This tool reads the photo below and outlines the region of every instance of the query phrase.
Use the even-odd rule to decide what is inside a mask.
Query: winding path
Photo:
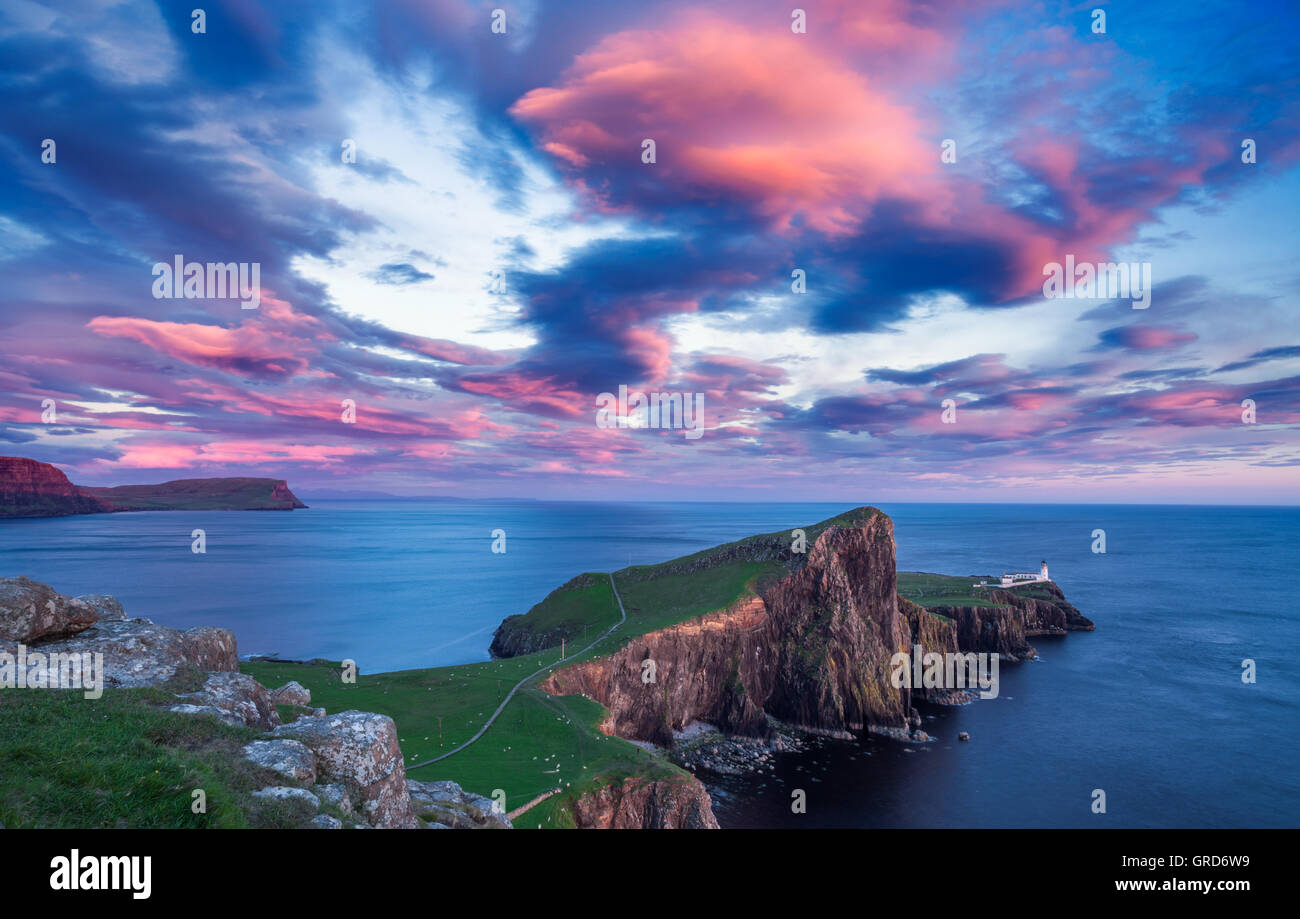
[[[494,712],[471,738],[456,748],[438,756],[406,767],[407,771],[432,764],[452,756],[470,746],[483,736],[497,718],[504,710],[518,690],[535,677],[567,660],[563,658],[544,666],[519,681],[509,692]],[[620,610],[620,620],[611,626],[586,647],[576,653],[575,657],[584,654],[626,622],[626,613],[611,572],[609,576],[612,591]]]

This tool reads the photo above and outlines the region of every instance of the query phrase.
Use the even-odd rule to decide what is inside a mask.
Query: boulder
[[[412,809],[411,798],[395,724],[389,716],[355,711],[347,711],[325,717],[301,719],[274,729],[275,737],[299,740],[316,754],[318,776],[344,785],[367,821],[376,828],[417,828],[419,824]]]
[[[46,638],[58,638],[77,634],[91,627],[99,617],[98,610],[88,602],[60,594],[48,586],[25,577],[0,578],[0,641],[12,641],[27,644]]]
[[[246,674],[227,672],[209,673],[202,688],[196,692],[181,694],[179,698],[194,706],[214,708],[231,717],[224,720],[270,731],[282,723],[268,691],[252,677]]]
[[[86,603],[96,610],[99,621],[114,620],[121,620],[127,618],[121,603],[113,596],[98,594],[79,595],[76,599]]]
[[[510,819],[503,813],[494,813],[492,799],[465,791],[456,783],[451,781],[423,782],[407,779],[413,810],[420,819],[433,828],[513,828]]]
[[[309,748],[300,742],[287,739],[277,739],[266,741],[254,741],[243,748],[246,759],[257,765],[274,771],[288,778],[307,784],[314,784],[316,777],[316,757]]]
[[[325,814],[318,814],[308,823],[307,828],[314,829],[343,829],[343,823],[336,818]]]
[[[270,691],[273,702],[278,705],[290,705],[306,707],[310,706],[311,698],[310,691],[295,681],[291,681],[282,686]]]

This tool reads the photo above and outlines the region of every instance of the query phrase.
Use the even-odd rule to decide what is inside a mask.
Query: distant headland
[[[61,470],[50,464],[19,457],[0,457],[0,518],[26,518],[152,510],[289,510],[308,507],[294,495],[284,480],[253,477],[232,477],[181,479],[158,484],[94,487],[73,485]]]

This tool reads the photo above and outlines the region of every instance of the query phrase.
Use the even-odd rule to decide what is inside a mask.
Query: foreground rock
[[[320,718],[305,718],[274,729],[275,736],[299,741],[311,749],[316,756],[318,777],[343,783],[360,812],[372,826],[379,828],[416,828],[419,824],[413,809],[395,724],[389,716],[355,711],[348,711]]]
[[[48,586],[25,577],[0,578],[0,640],[30,643],[46,638],[65,637],[84,631],[96,622],[100,614],[98,608],[85,600],[61,595]]]
[[[491,799],[465,791],[453,781],[423,782],[408,779],[412,806],[417,816],[432,828],[470,829],[485,828],[513,828],[509,816],[494,811]]]
[[[206,671],[233,672],[239,669],[234,635],[226,630],[207,627],[193,629],[183,632],[157,625],[145,618],[115,621],[102,621],[70,638],[35,642],[28,650],[44,653],[97,653],[103,655],[105,686],[112,688],[135,688],[161,685],[173,679],[182,668],[193,667]],[[16,653],[16,643],[0,642],[0,650]]]

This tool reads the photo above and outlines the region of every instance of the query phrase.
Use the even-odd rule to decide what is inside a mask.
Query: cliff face
[[[20,457],[0,457],[0,517],[44,517],[105,512],[111,509],[105,502],[84,493],[69,481],[63,472],[51,465]]]
[[[583,693],[611,710],[604,729],[624,737],[669,745],[674,731],[697,719],[712,723],[728,733],[756,736],[766,734],[768,714],[810,728],[832,731],[859,730],[868,724],[904,726],[909,699],[890,684],[889,657],[906,646],[912,633],[897,604],[892,520],[879,512],[853,526],[826,528],[811,545],[799,569],[729,608],[635,638],[615,654],[558,670],[541,685],[555,694]],[[644,680],[646,660],[654,661],[654,682]]]
[[[553,694],[582,693],[610,710],[601,730],[627,738],[671,746],[674,732],[697,720],[711,723],[728,734],[766,736],[769,716],[806,728],[831,732],[858,731],[870,726],[906,728],[913,698],[926,698],[926,689],[896,689],[892,684],[891,656],[921,643],[924,652],[987,652],[1018,660],[1037,656],[1029,638],[1094,628],[1066,599],[1054,583],[1036,584],[1029,592],[993,591],[994,607],[923,607],[898,596],[892,520],[877,512],[820,531],[803,557],[786,558],[790,572],[728,608],[633,638],[616,653],[555,670],[541,686]],[[758,553],[765,558],[782,547],[748,540],[712,557],[730,561],[736,553]],[[707,555],[682,560],[685,567],[710,563]],[[649,661],[653,661],[654,681],[648,681]]]
[[[614,829],[715,829],[720,828],[711,809],[711,801],[702,784],[692,776],[679,778],[651,780],[639,778],[628,778],[621,782],[606,785],[577,799],[574,805],[574,817],[579,828]]]
[[[1034,592],[1045,596],[1027,596],[1015,591],[999,590],[991,592],[990,599],[1002,605],[998,607],[933,607],[928,611],[951,619],[957,648],[941,649],[995,653],[1017,660],[1034,658],[1038,654],[1027,639],[1035,637],[1061,635],[1069,631],[1091,631],[1096,627],[1064,598],[1063,592],[1053,583],[1034,585]]]

